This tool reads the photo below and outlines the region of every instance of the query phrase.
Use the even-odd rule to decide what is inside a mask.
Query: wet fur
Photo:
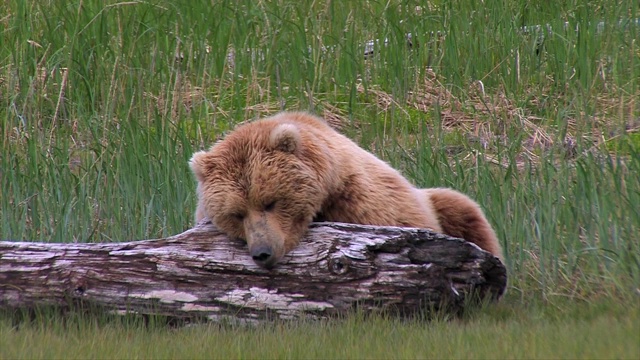
[[[240,126],[207,151],[202,151],[193,155],[190,165],[198,182],[198,206],[196,210],[196,221],[208,216],[222,230],[230,236],[245,239],[251,250],[259,246],[268,246],[274,250],[274,263],[296,246],[313,219],[362,224],[427,228],[453,236],[461,237],[502,258],[501,248],[493,230],[478,205],[465,195],[450,189],[417,189],[393,168],[330,127],[321,119],[306,113],[288,112]]]

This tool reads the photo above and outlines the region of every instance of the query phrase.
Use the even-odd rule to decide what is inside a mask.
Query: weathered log
[[[497,258],[470,243],[422,229],[366,226],[336,223],[315,223],[299,246],[271,270],[259,267],[252,260],[243,242],[230,240],[210,223],[202,222],[192,229],[169,238],[118,243],[56,243],[0,242],[0,308],[31,308],[51,305],[65,307],[71,304],[86,303],[108,308],[117,313],[157,314],[180,318],[202,317],[214,320],[228,319],[253,322],[269,318],[291,319],[301,317],[322,318],[345,313],[356,308],[366,311],[392,309],[406,314],[445,307],[454,311],[462,309],[471,297],[489,297],[497,299],[504,293],[506,285],[506,269]]]

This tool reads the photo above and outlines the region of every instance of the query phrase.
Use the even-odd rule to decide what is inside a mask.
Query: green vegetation
[[[65,321],[55,316],[17,325],[0,316],[0,358],[29,357],[426,357],[536,357],[638,358],[640,268],[640,26],[627,21],[640,18],[637,1],[571,0],[534,4],[521,0],[473,2],[443,1],[192,1],[18,1],[0,3],[0,239],[63,242],[102,242],[152,238],[181,232],[192,224],[195,185],[186,163],[194,151],[208,146],[238,122],[271,114],[281,109],[308,109],[320,114],[364,146],[395,165],[420,186],[449,186],[470,194],[481,203],[505,246],[511,286],[504,301],[457,321],[428,323],[354,318],[328,323],[275,324],[272,328],[234,329],[213,326],[174,329],[94,318]],[[364,46],[370,39],[381,39],[373,55],[364,57]],[[548,23],[552,30],[524,31],[521,27]],[[410,47],[405,34],[412,33]]]
[[[286,358],[301,359],[354,358],[361,359],[466,358],[482,359],[491,358],[534,358],[551,359],[584,358],[637,359],[640,354],[636,336],[640,331],[639,308],[625,309],[615,306],[606,309],[568,304],[569,312],[559,315],[559,309],[547,309],[549,305],[528,307],[526,314],[518,304],[515,309],[501,304],[468,320],[405,321],[381,316],[370,318],[354,315],[345,319],[321,322],[272,323],[255,328],[206,325],[175,329],[168,329],[162,325],[146,324],[137,321],[77,319],[64,323],[58,318],[41,319],[34,324],[23,324],[17,329],[12,329],[9,323],[0,323],[0,358],[63,358],[67,359],[95,357],[104,358],[148,358],[221,359],[238,358],[263,359]]]

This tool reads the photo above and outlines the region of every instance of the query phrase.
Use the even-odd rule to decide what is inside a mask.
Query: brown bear
[[[198,183],[198,205],[196,211],[196,222],[207,216],[228,236],[246,240],[251,256],[258,265],[270,268],[297,245],[314,219],[360,224],[427,228],[469,241],[502,259],[501,247],[494,232],[479,206],[468,197],[456,191],[444,188],[418,189],[390,166],[333,129],[322,119],[303,112],[284,112],[274,116],[239,126],[209,150],[195,153],[189,163]]]

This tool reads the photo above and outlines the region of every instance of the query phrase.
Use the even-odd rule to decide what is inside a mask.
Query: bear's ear
[[[280,124],[273,129],[270,135],[270,141],[272,148],[285,152],[290,153],[295,153],[299,149],[301,141],[300,134],[298,129],[295,125],[291,124]]]
[[[211,166],[209,158],[209,153],[205,151],[201,151],[194,153],[192,157],[189,162],[190,167],[196,178],[199,182],[203,182],[205,178],[206,173]]]

